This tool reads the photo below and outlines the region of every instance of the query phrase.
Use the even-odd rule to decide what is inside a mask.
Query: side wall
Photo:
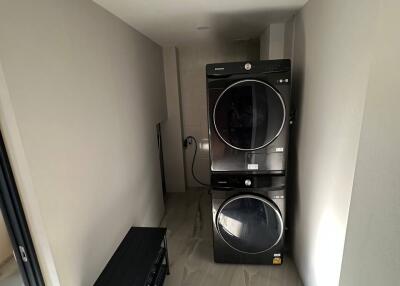
[[[297,174],[294,184],[295,188],[294,229],[294,257],[305,286],[338,286],[351,195],[364,105],[367,88],[370,58],[371,32],[375,26],[375,20],[378,3],[371,0],[367,1],[361,0],[346,1],[310,0],[295,18],[294,69],[295,91],[297,109],[296,134],[296,153],[292,162],[296,166]]]
[[[362,285],[366,286],[381,285],[398,285],[400,280],[400,225],[399,221],[400,215],[400,148],[399,104],[400,74],[398,68],[400,64],[400,40],[398,30],[400,23],[398,15],[400,4],[397,0],[383,0],[381,5],[377,36],[373,41],[374,49],[363,123],[352,196],[344,252],[340,286],[347,286]]]
[[[2,129],[7,131],[11,110],[15,119],[15,125],[21,144],[16,152],[15,138],[6,132],[5,137],[15,172],[19,173],[17,151],[24,156],[32,184],[23,184],[21,179],[28,177],[16,174],[25,209],[30,213],[31,202],[28,195],[36,198],[45,230],[38,233],[46,233],[61,285],[92,285],[131,225],[157,225],[163,213],[163,207],[155,124],[166,118],[162,52],[160,47],[89,0],[39,0],[35,1],[2,1],[0,5],[0,57],[9,92],[9,103],[1,98],[1,105],[9,104],[6,110],[2,109]],[[36,217],[28,216],[41,264],[45,264],[40,240],[36,235]],[[45,273],[48,285],[57,285],[49,277],[55,273]]]

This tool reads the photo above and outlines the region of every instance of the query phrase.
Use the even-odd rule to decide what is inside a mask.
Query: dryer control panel
[[[240,174],[211,174],[211,184],[213,188],[229,189],[232,188],[268,188],[281,187],[285,185],[285,176],[264,175]]]

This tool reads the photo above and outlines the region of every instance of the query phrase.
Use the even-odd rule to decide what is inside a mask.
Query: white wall
[[[198,151],[195,168],[195,172],[201,181],[209,183],[209,171],[210,167],[208,146],[208,130],[207,107],[206,78],[205,65],[211,63],[231,62],[235,61],[256,60],[259,58],[259,46],[257,42],[249,42],[211,43],[205,45],[187,46],[178,47],[178,52],[181,94],[183,129],[183,136],[193,135],[201,146]],[[200,185],[192,179],[191,169],[194,147],[190,146],[185,152],[186,183],[190,187],[196,187]]]
[[[163,208],[155,125],[166,117],[162,55],[161,48],[89,0],[66,0],[62,1],[41,0],[37,1],[2,1],[0,5],[0,55],[9,97],[5,97],[2,87],[0,96],[2,126],[22,197],[24,207],[29,215],[32,211],[31,198],[35,198],[40,211],[27,218],[33,234],[41,265],[45,265],[49,257],[54,259],[61,285],[91,285],[96,278],[131,225],[157,225],[163,213]],[[50,272],[51,267],[43,267],[48,285],[57,285],[54,270]],[[44,249],[39,234],[46,234],[50,249]],[[26,176],[20,176],[21,166],[30,177],[31,183],[25,183]],[[37,231],[40,224],[35,220],[41,217],[44,231]],[[21,142],[16,148],[15,142]]]
[[[345,245],[340,286],[348,286],[399,285],[400,277],[400,245],[399,241],[400,233],[400,167],[399,163],[400,155],[400,131],[398,113],[400,102],[399,92],[400,88],[400,74],[398,68],[400,64],[400,40],[398,30],[400,23],[398,15],[400,4],[397,0],[383,0],[381,6],[379,20],[379,24],[376,35],[371,42],[374,47],[362,130],[351,202],[348,226]]]
[[[293,58],[294,48],[293,50],[294,40],[294,17],[285,22],[284,37],[284,46],[283,57],[287,59],[291,59]]]
[[[13,252],[10,240],[4,221],[3,217],[0,210],[0,266],[2,262],[3,262],[12,255]]]
[[[338,286],[351,195],[364,105],[367,87],[370,58],[371,33],[374,27],[374,21],[378,4],[374,1],[357,0],[347,1],[310,0],[296,17],[295,24],[294,67],[295,93],[298,103],[297,134],[296,151],[294,164],[297,170],[297,177],[294,183],[296,187],[296,203],[294,211],[294,252],[295,260],[304,284],[308,286]]]
[[[164,69],[166,93],[168,117],[161,125],[162,130],[163,152],[165,175],[166,188],[167,192],[184,192],[186,188],[183,152],[183,142],[182,131],[181,110],[179,76],[178,66],[177,51],[175,47],[163,47]]]
[[[285,22],[269,24],[260,36],[259,38],[260,44],[260,60],[268,60],[288,58],[290,59],[292,58],[294,35],[294,19],[292,18]]]
[[[269,25],[269,50],[268,48],[269,54],[268,59],[272,60],[275,59],[280,59],[284,58],[285,44],[285,23],[274,23]]]

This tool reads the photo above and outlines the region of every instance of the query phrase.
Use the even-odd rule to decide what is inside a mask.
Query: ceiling
[[[137,30],[163,46],[174,45],[183,45],[201,41],[220,40],[245,40],[258,37],[269,23],[285,21],[307,2],[307,0],[93,0],[97,3],[129,24]]]

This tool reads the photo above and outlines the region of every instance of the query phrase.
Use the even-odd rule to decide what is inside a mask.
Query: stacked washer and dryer
[[[214,261],[222,263],[259,264],[282,264],[283,255],[285,224],[286,175],[290,117],[289,111],[291,88],[291,79],[290,60],[270,60],[268,61],[210,64],[206,66],[207,78],[211,181],[212,211],[214,244]]]

